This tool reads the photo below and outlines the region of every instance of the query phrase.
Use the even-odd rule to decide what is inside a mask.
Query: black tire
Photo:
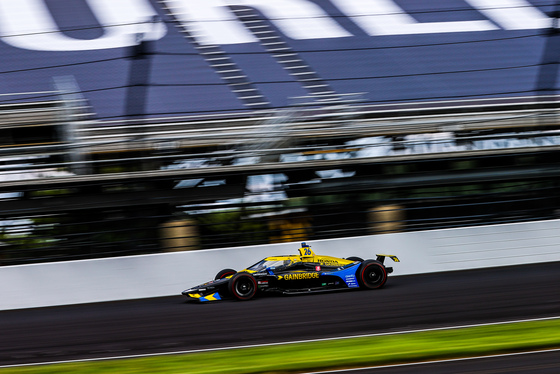
[[[350,257],[346,258],[346,260],[353,261],[363,262],[364,260],[362,258],[358,257]]]
[[[241,272],[233,275],[230,279],[228,287],[229,292],[231,296],[238,300],[244,301],[249,300],[254,297],[257,291],[257,281],[250,273]]]
[[[387,273],[385,268],[379,261],[371,260],[367,260],[362,263],[356,272],[356,276],[359,284],[362,289],[375,289],[383,287],[387,279]]]
[[[236,271],[232,269],[224,269],[217,273],[216,277],[215,275],[215,280],[221,279],[234,274],[236,273]]]

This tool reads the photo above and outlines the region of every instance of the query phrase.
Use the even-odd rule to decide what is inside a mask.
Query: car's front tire
[[[252,275],[248,273],[241,272],[235,274],[230,278],[228,288],[230,293],[235,299],[243,301],[249,300],[255,296],[257,291],[257,281]]]
[[[216,277],[215,275],[215,280],[223,279],[224,278],[232,275],[236,273],[236,271],[232,269],[224,269],[217,273]]]
[[[379,261],[371,260],[367,260],[362,263],[358,269],[356,275],[359,284],[361,288],[366,289],[374,289],[381,288],[385,283],[387,279],[387,272],[384,266]]]

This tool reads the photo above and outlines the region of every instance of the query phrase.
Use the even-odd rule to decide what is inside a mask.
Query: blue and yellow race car
[[[345,289],[374,289],[382,287],[385,283],[388,275],[393,269],[384,265],[385,258],[389,257],[395,262],[399,262],[398,258],[392,255],[378,254],[376,260],[364,260],[358,257],[340,258],[316,255],[306,243],[302,243],[299,249],[299,255],[288,255],[268,257],[241,271],[237,272],[232,269],[225,269],[219,272],[213,280],[181,292],[190,299],[202,302],[220,300],[227,298],[232,298],[238,300],[250,300],[259,293],[301,294],[306,293],[322,292]]]

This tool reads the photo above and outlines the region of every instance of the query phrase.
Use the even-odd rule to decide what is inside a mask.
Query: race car
[[[401,262],[395,255],[377,254],[376,260],[364,260],[357,257],[339,258],[328,256],[316,255],[306,243],[302,243],[299,249],[299,255],[288,255],[268,257],[241,271],[237,272],[232,269],[225,269],[216,274],[215,279],[198,286],[190,288],[182,292],[188,299],[203,302],[220,300],[230,298],[243,301],[252,299],[259,293],[297,294],[356,289],[375,289],[380,288],[387,282],[387,275],[393,271],[392,267],[385,267],[384,262],[386,257],[390,258],[395,262]]]

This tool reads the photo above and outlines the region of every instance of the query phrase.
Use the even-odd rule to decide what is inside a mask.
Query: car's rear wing
[[[376,260],[383,264],[386,257],[392,258],[391,259],[395,262],[400,262],[400,261],[397,256],[393,255],[383,254],[378,254],[375,256],[377,256]],[[385,266],[387,273],[392,273],[393,271],[393,269],[394,268]]]
[[[400,261],[397,256],[393,255],[385,254],[377,254],[376,256],[378,257],[375,259],[383,264],[386,257],[392,258],[391,259],[395,262],[400,262]]]

